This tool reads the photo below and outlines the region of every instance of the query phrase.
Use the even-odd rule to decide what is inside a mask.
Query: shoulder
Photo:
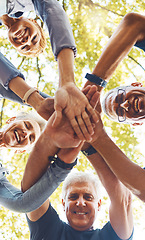
[[[104,239],[111,240],[122,240],[116,233],[111,225],[110,221],[106,223],[103,228],[99,230],[99,233],[101,237],[101,239],[106,240]],[[133,238],[133,231],[131,235],[127,240],[132,240]]]

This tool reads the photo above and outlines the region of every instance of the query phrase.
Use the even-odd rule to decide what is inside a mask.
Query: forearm
[[[117,200],[117,199],[121,193],[122,190],[120,185],[121,185],[120,181],[118,180],[114,174],[110,169],[106,163],[100,155],[98,152],[87,157],[90,162],[93,166],[100,180],[107,192],[111,201],[113,201],[115,199],[116,202]]]
[[[139,196],[142,200],[145,200],[145,189],[144,185],[145,177],[145,170],[144,170],[140,167],[128,159],[126,155],[121,151],[109,137],[105,132],[97,139],[97,141],[91,144],[95,147],[99,153],[103,158],[106,162],[109,167],[119,180],[126,186],[135,194]]]
[[[61,51],[58,56],[57,61],[58,59],[59,76],[59,85],[60,87],[72,82],[74,83],[74,54],[72,50],[67,48],[66,48],[62,50]]]
[[[42,205],[50,196],[65,178],[71,170],[64,169],[60,167],[55,163],[54,163],[50,165],[50,166],[44,174],[37,183],[36,183],[29,189],[25,192],[24,193],[15,187],[7,180],[5,176],[0,180],[0,204],[8,209],[13,210],[11,211],[21,212],[25,213],[33,211]]]
[[[116,196],[117,197],[119,197],[119,191],[121,191],[121,188],[120,188],[122,184],[121,183],[116,177],[109,167],[108,166],[100,154],[97,152],[92,153],[92,150],[90,148],[91,145],[89,143],[85,143],[82,148],[83,151],[89,149],[89,154],[91,150],[91,155],[86,156],[94,168],[96,172],[99,177],[99,178],[106,190],[109,196],[111,201],[114,199],[117,200]],[[94,145],[94,150],[95,148],[95,143]]]
[[[14,78],[9,82],[9,88],[22,99],[23,99],[24,96],[26,92],[32,88],[32,87],[27,84],[22,78],[18,77]],[[27,104],[31,105],[34,109],[37,109],[38,105],[40,105],[44,98],[37,92],[33,92],[28,98],[27,100]]]
[[[101,155],[97,152],[87,157],[93,166],[97,173],[101,181],[109,196],[111,202],[109,210],[109,215],[111,224],[114,230],[121,239],[126,239],[130,237],[133,229],[133,223],[132,212],[131,203],[132,203],[131,199],[131,194],[129,190],[124,186],[114,174],[104,160]],[[119,214],[119,219],[118,217]]]
[[[110,79],[113,73],[119,64],[122,60],[128,53],[133,46],[138,40],[142,40],[145,39],[145,17],[138,14],[131,14],[133,13],[126,15],[119,25],[109,41],[101,55],[97,64],[92,73],[102,78],[107,81]]]
[[[31,187],[34,183],[36,183],[39,178],[45,173],[47,169],[50,164],[49,160],[49,156],[53,156],[57,153],[58,149],[53,143],[52,139],[50,139],[48,135],[44,131],[39,138],[34,147],[32,151],[29,156],[25,169],[24,174],[22,181],[22,190],[25,191]]]

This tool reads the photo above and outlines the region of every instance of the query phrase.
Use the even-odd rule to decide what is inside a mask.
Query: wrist
[[[40,106],[42,102],[44,99],[39,93],[38,91],[35,91],[28,97],[27,102],[30,106],[31,105],[37,112],[37,110]]]
[[[80,151],[87,157],[91,155],[96,153],[97,151],[91,144],[87,149],[83,150]]]
[[[38,154],[40,152],[42,153],[41,158],[42,156],[42,155],[47,156],[54,156],[59,150],[59,149],[56,145],[54,141],[52,141],[52,138],[48,135],[50,134],[46,134],[45,131],[46,130],[44,130],[37,141],[34,147],[36,149],[37,149]]]
[[[50,162],[54,161],[55,165],[56,164],[63,169],[70,170],[77,164],[77,158],[75,159],[76,160],[71,163],[67,163],[65,162],[57,156],[58,157],[50,156],[49,159]]]
[[[106,142],[109,137],[108,136],[104,129],[103,130],[101,133],[102,134],[98,134],[100,135],[92,142],[91,143],[92,146],[96,148],[96,146],[98,150],[98,146],[101,145],[105,145]]]

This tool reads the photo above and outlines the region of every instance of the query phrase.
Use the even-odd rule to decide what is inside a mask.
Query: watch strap
[[[97,151],[91,144],[89,148],[85,150],[81,150],[81,151],[86,157],[91,155],[97,152]]]
[[[52,163],[53,160],[57,165],[63,169],[70,170],[77,164],[77,157],[76,160],[74,162],[69,164],[70,163],[66,163],[59,158],[60,157],[50,156],[49,159]]]
[[[94,83],[100,86],[105,88],[107,84],[107,82],[100,77],[96,76],[97,75],[87,73],[85,76],[85,78],[89,80],[89,81]]]

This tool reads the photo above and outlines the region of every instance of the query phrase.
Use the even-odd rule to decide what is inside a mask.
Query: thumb
[[[53,128],[54,127],[57,127],[60,123],[62,119],[62,109],[60,110],[55,110],[55,114],[54,112],[55,116],[54,119],[52,123]]]

